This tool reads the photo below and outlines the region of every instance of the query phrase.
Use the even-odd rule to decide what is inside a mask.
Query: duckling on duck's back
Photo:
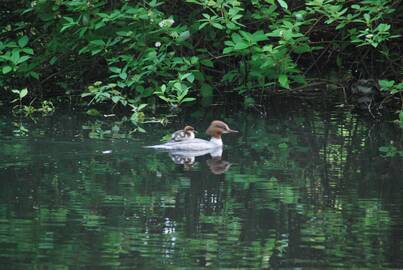
[[[174,141],[180,141],[190,139],[194,139],[196,131],[195,130],[192,126],[184,126],[186,127],[182,130],[179,130],[175,132],[171,135],[171,142]]]

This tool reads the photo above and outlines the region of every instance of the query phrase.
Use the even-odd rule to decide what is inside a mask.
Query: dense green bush
[[[10,1],[6,3],[1,14],[0,59],[0,83],[7,92],[3,96],[12,96],[11,90],[28,88],[29,97],[48,97],[60,95],[81,95],[88,98],[90,102],[110,102],[124,106],[131,105],[136,111],[141,103],[151,104],[161,100],[173,106],[192,101],[199,96],[212,96],[217,85],[230,84],[241,94],[248,95],[256,89],[289,88],[294,85],[305,84],[306,75],[313,67],[336,66],[345,69],[359,68],[365,72],[364,77],[397,80],[402,74],[401,41],[402,23],[399,17],[403,10],[400,1],[380,0],[312,0],[306,1],[260,0],[243,1],[233,0],[134,1],[124,0],[39,0],[35,1]],[[377,68],[367,72],[365,65],[369,63]],[[380,67],[385,74],[377,74]]]

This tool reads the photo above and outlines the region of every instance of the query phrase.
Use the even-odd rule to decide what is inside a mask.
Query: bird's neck
[[[223,144],[221,137],[222,136],[214,136],[216,137],[211,137],[210,142],[211,142],[220,146],[224,145]]]

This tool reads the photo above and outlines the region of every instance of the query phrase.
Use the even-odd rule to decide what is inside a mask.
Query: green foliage
[[[403,92],[403,82],[401,82],[399,83],[393,80],[379,80],[379,84],[381,88],[382,91],[390,92],[392,95]]]
[[[394,80],[379,80],[379,84],[381,91],[387,92],[391,94],[392,95],[400,94],[400,98],[402,103],[402,108],[397,112],[399,115],[398,120],[397,120],[402,128],[403,128],[403,95],[402,97],[403,89],[403,82],[397,82]]]
[[[398,150],[398,148],[396,146],[392,145],[387,145],[389,146],[385,146],[379,147],[379,151],[386,157],[393,157],[398,156],[403,157],[403,150]]]
[[[166,102],[172,106],[176,106],[186,102],[190,102],[196,99],[195,98],[187,97],[190,88],[189,84],[193,83],[195,76],[191,73],[185,73],[187,74],[179,75],[179,79],[169,81],[166,86],[164,83],[155,93],[158,97]]]
[[[305,83],[305,68],[316,64],[325,53],[329,53],[329,60],[341,66],[354,63],[356,55],[376,57],[387,62],[402,55],[394,45],[401,37],[401,22],[395,18],[403,11],[392,0],[360,1],[327,0],[292,1],[278,0],[255,0],[248,2],[236,0],[190,0],[175,2],[174,6],[168,1],[136,1],[73,0],[69,1],[34,1],[29,4],[22,1],[15,1],[0,20],[3,28],[0,39],[0,83],[6,90],[30,88],[30,98],[60,95],[80,94],[84,97],[91,97],[89,103],[107,103],[130,109],[130,105],[153,104],[157,101],[166,103],[173,107],[193,101],[200,96],[206,97],[214,94],[215,86],[232,85],[244,96],[252,95],[256,89],[270,90],[277,87],[288,89]]]
[[[400,37],[400,35],[395,35],[391,33],[391,25],[387,23],[383,23],[383,21],[396,11],[392,2],[388,0],[380,0],[372,1],[368,0],[354,1],[356,2],[348,6],[345,1],[325,0],[314,0],[307,2],[310,12],[317,12],[326,18],[325,24],[334,24],[336,30],[344,29],[348,30],[343,39],[350,39],[351,42],[360,46],[370,46],[377,47],[388,40]]]
[[[20,37],[14,41],[9,39],[1,40],[0,38],[0,60],[1,72],[3,76],[9,76],[10,74],[14,74],[18,76],[24,77],[26,76],[38,79],[38,74],[32,70],[32,65],[27,64],[34,53],[33,49],[27,46],[29,42],[29,38],[25,35]]]
[[[55,110],[55,108],[52,102],[47,100],[44,100],[40,101],[39,107],[32,106],[35,100],[32,100],[30,104],[28,105],[23,105],[23,100],[28,94],[28,88],[17,90],[19,89],[13,89],[11,92],[17,95],[17,98],[13,99],[10,103],[19,103],[13,107],[13,112],[17,114],[23,114],[26,116],[31,116],[35,113],[39,113],[43,115],[47,115],[51,113]]]

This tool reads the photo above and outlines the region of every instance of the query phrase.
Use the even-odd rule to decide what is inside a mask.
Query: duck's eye
[[[227,127],[223,125],[219,125],[218,127],[224,130],[228,130],[228,128]]]

